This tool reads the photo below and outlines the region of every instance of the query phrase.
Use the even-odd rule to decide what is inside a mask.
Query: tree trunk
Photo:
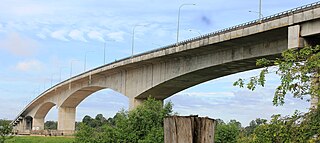
[[[164,142],[167,143],[214,143],[214,131],[216,124],[216,120],[205,117],[189,116],[172,116],[164,119]]]

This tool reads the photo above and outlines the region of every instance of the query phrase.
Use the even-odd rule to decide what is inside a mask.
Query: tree
[[[320,140],[320,109],[314,109],[308,113],[304,114],[300,113],[297,111],[291,116],[280,117],[282,116],[280,115],[274,115],[269,123],[265,123],[259,126],[254,130],[254,134],[253,134],[255,143],[256,142],[276,143],[291,142],[319,142]]]
[[[256,128],[257,127],[262,124],[264,124],[268,121],[265,119],[258,118],[254,120],[252,120],[249,124],[249,126],[245,127],[243,133],[244,131],[244,135],[246,136],[250,136],[252,133],[253,135],[253,133]]]
[[[97,127],[102,126],[107,123],[107,121],[105,117],[101,114],[97,114],[94,120],[96,125],[94,126],[99,126]]]
[[[88,115],[87,115],[82,119],[82,123],[91,127],[95,127],[94,123],[93,122],[94,119],[92,118]]]
[[[12,129],[13,129],[12,125],[10,125],[10,121],[6,120],[4,120],[0,119],[0,143],[4,143],[5,141],[6,140],[7,140],[14,137],[12,133]]]
[[[279,68],[275,71],[281,78],[281,83],[276,89],[273,101],[273,105],[283,105],[285,96],[288,93],[292,93],[293,97],[303,99],[305,98],[305,95],[310,95],[315,99],[319,98],[320,94],[319,86],[320,70],[320,46],[318,45],[316,46],[308,46],[304,48],[296,49],[291,49],[283,52],[281,57],[274,60],[265,59],[265,58],[257,60],[257,66],[263,67],[263,69],[258,76],[251,77],[248,83],[245,79],[240,79],[234,83],[234,86],[238,86],[242,88],[246,86],[248,89],[253,90],[258,86],[264,86],[266,80],[265,75],[272,72],[268,67],[274,65]]]
[[[76,142],[83,143],[89,143],[120,142],[124,142],[147,143],[151,142],[156,143],[161,143],[164,141],[163,122],[164,117],[172,114],[172,103],[170,102],[163,106],[161,102],[156,100],[152,98],[148,98],[143,104],[139,106],[135,109],[130,111],[122,110],[117,113],[113,118],[108,119],[109,123],[102,115],[97,115],[95,120],[88,116],[83,119],[84,123],[80,125],[80,129],[76,134]],[[101,126],[93,127],[89,125],[93,120],[102,121],[106,123]]]
[[[44,129],[49,130],[56,130],[57,128],[57,122],[55,121],[46,121],[44,125]]]
[[[95,135],[95,133],[94,128],[93,128],[88,125],[84,123],[80,123],[79,126],[79,131],[76,133],[75,142],[80,143],[94,143],[94,139],[93,135]]]
[[[276,89],[273,100],[273,104],[277,106],[285,104],[284,100],[286,95],[290,93],[296,98],[304,99],[306,96],[310,95],[312,99],[316,99],[316,101],[308,113],[304,114],[297,112],[291,116],[281,117],[281,115],[273,115],[272,119],[268,124],[264,121],[260,122],[261,124],[255,127],[251,140],[253,142],[279,143],[286,142],[320,142],[320,125],[319,102],[318,100],[320,96],[319,82],[320,78],[320,46],[309,46],[299,49],[291,49],[283,52],[281,57],[274,60],[266,59],[261,59],[257,60],[257,66],[264,67],[258,76],[251,77],[248,82],[244,79],[240,79],[234,83],[234,86],[245,87],[251,90],[255,90],[256,86],[265,86],[265,75],[272,72],[268,67],[274,65],[278,67],[275,73],[279,75],[281,80],[280,84]]]
[[[215,142],[218,143],[236,143],[237,141],[238,136],[241,130],[241,123],[235,120],[230,120],[230,122],[226,124],[221,120],[219,120],[219,121],[216,128],[215,133]]]

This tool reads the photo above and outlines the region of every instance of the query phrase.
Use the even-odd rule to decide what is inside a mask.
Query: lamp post
[[[248,11],[252,13],[257,13],[259,15],[259,19],[262,19],[263,18],[263,14],[259,13],[261,12],[253,11]]]
[[[178,15],[177,29],[177,38],[176,45],[178,46],[179,37],[179,33],[180,21],[180,12],[182,7],[188,5],[197,5],[195,4],[181,4],[179,8]]]
[[[250,11],[248,12],[256,13],[260,16],[259,17],[260,24],[263,17],[262,10],[262,0],[259,0],[259,11],[258,12],[256,11]]]
[[[202,35],[199,31],[192,29],[190,29],[187,31],[194,32],[198,33],[201,38],[202,36]]]
[[[137,25],[134,25],[132,33],[132,50],[131,59],[133,57],[134,51],[134,40],[135,36],[134,38],[135,35],[135,31],[136,27],[142,26],[140,27],[145,27],[148,25],[135,24]]]
[[[260,23],[262,18],[263,17],[262,14],[262,0],[259,0],[259,15]]]

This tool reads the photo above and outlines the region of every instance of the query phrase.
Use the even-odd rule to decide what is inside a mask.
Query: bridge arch
[[[51,102],[46,102],[44,103],[40,106],[39,107],[35,113],[33,117],[33,121],[32,130],[43,130],[44,128],[44,120],[49,111],[56,105],[55,103]]]
[[[84,99],[94,93],[103,89],[105,89],[108,87],[98,86],[87,86],[89,87],[85,87],[81,88],[74,92],[69,95],[67,95],[65,99],[61,101],[60,107],[65,107],[74,108],[78,106]]]
[[[93,86],[89,86],[80,88],[68,95],[63,99],[58,107],[59,107],[58,116],[58,130],[69,131],[73,131],[75,127],[76,111],[77,106],[85,99],[89,96],[95,93],[104,89],[110,89],[117,92],[116,90],[103,86],[91,85]]]

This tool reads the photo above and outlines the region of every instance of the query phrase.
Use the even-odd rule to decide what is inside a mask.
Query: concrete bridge
[[[258,20],[253,21],[198,37],[165,47],[120,60],[91,70],[73,77],[62,82],[45,91],[25,107],[17,116],[12,123],[17,131],[44,130],[44,118],[52,107],[57,106],[58,110],[58,130],[66,134],[74,131],[75,127],[76,108],[85,98],[102,89],[109,88],[121,93],[129,98],[130,103],[130,108],[134,108],[150,96],[159,100],[163,100],[172,95],[185,89],[209,80],[236,73],[253,69],[260,68],[255,65],[256,59],[263,58],[274,58],[279,57],[282,52],[291,48],[298,48],[302,47],[306,44],[319,44],[320,32],[320,2],[319,2],[280,13]]]

